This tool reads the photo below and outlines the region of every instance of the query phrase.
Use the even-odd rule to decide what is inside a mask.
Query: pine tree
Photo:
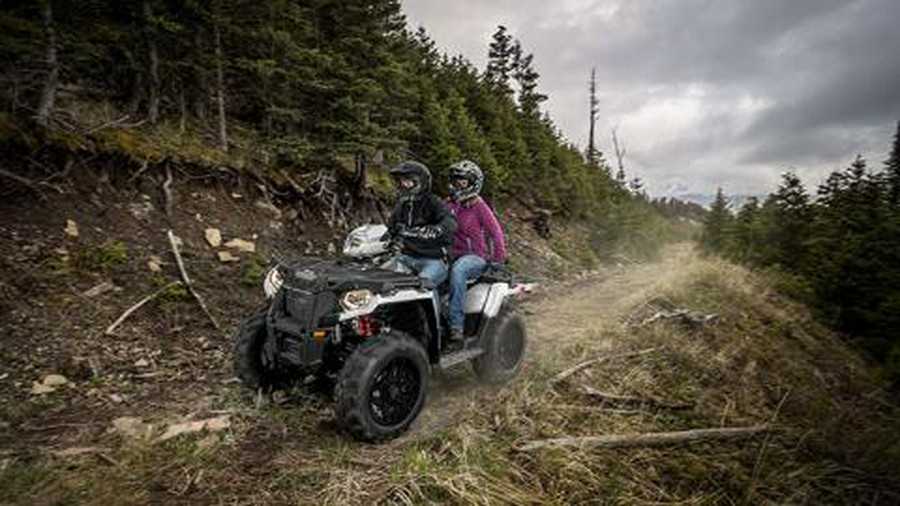
[[[889,199],[893,206],[900,207],[900,121],[898,121],[889,157],[885,162],[885,176],[888,182],[889,188]]]
[[[463,153],[456,146],[451,128],[450,111],[439,100],[435,93],[427,94],[422,107],[420,134],[418,141],[412,145],[414,151],[431,170],[434,179],[433,184],[435,189],[447,188],[448,182],[446,170],[449,166],[463,157]]]
[[[734,259],[752,264],[759,264],[759,249],[764,240],[760,230],[760,208],[758,198],[750,197],[740,209],[735,218],[733,232],[733,240],[729,252],[729,256]]]
[[[772,257],[765,259],[766,262],[780,265],[787,269],[794,271],[801,268],[805,259],[805,245],[808,239],[808,231],[810,214],[809,203],[809,196],[799,178],[792,172],[787,172],[782,175],[782,182],[776,192],[767,199],[771,212],[771,220],[768,224],[767,240],[773,248]]]
[[[547,96],[537,91],[537,82],[540,75],[533,69],[533,54],[523,54],[520,43],[516,41],[513,47],[513,77],[518,85],[519,93],[518,101],[520,109],[527,120],[535,121],[539,120],[540,114],[539,107],[541,103],[547,100]]]
[[[501,170],[492,152],[489,144],[478,126],[466,110],[463,98],[453,90],[447,100],[447,106],[449,114],[450,129],[454,142],[463,157],[473,160],[483,170],[485,177],[485,193],[490,194],[505,188],[506,183],[509,176],[506,171]]]
[[[711,253],[723,253],[728,245],[730,228],[733,218],[728,208],[728,202],[721,188],[718,188],[715,199],[706,218],[701,236],[700,244],[704,251]]]
[[[505,95],[511,95],[513,91],[510,85],[510,78],[513,71],[514,46],[512,36],[507,33],[506,27],[499,24],[497,30],[492,37],[492,41],[489,47],[487,68],[485,74],[486,80],[494,86]]]
[[[151,120],[129,131],[129,136],[166,135],[173,121],[182,137],[234,150],[222,158],[252,160],[247,169],[302,171],[337,166],[337,158],[349,153],[383,151],[390,162],[401,156],[413,156],[433,165],[438,179],[448,164],[462,156],[476,160],[488,176],[487,191],[509,191],[529,206],[545,207],[558,215],[601,221],[615,240],[637,235],[637,223],[646,217],[643,195],[630,195],[624,172],[618,187],[596,148],[592,167],[585,163],[585,156],[567,142],[541,106],[546,98],[540,91],[536,60],[501,25],[490,43],[488,69],[482,74],[463,58],[442,56],[424,31],[406,32],[398,0],[228,2],[221,0],[185,0],[180,2],[89,0],[66,2],[43,0],[36,2],[14,2],[0,11],[0,79],[13,85],[0,89],[0,101],[15,122],[31,123],[47,82],[54,89],[53,67],[58,67],[58,85],[90,93],[66,93],[64,101],[45,101],[43,118],[72,118],[74,110],[97,111],[75,129],[88,131],[94,123],[126,116]],[[143,142],[110,147],[143,160]],[[52,5],[51,27],[57,43],[51,44],[43,7]],[[55,65],[49,49],[58,46]],[[65,114],[51,114],[52,109],[66,109]],[[57,128],[54,120],[41,128]],[[167,151],[180,143],[164,143]]]
[[[890,189],[884,178],[867,170],[865,160],[860,155],[845,171],[832,173],[819,190],[820,197],[816,204],[817,212],[813,230],[815,239],[811,253],[814,269],[808,269],[808,276],[813,282],[823,307],[835,326],[842,330],[864,336],[880,335],[879,329],[888,330],[900,320],[880,310],[894,300],[900,303],[900,272],[890,267],[899,263],[897,232],[890,218],[890,207],[887,199]],[[885,353],[885,344],[878,344],[870,339],[870,345]]]

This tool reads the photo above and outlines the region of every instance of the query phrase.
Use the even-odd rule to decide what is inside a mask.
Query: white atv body
[[[507,381],[519,373],[526,345],[524,321],[512,311],[513,301],[531,292],[534,284],[519,282],[506,268],[489,269],[468,287],[465,304],[467,340],[453,343],[444,338],[448,334],[440,294],[413,273],[383,269],[388,252],[384,225],[365,225],[350,232],[343,249],[346,260],[306,259],[271,269],[263,282],[268,306],[246,320],[235,339],[235,370],[245,385],[254,389],[274,388],[287,381],[312,374],[334,383],[335,413],[340,424],[361,440],[380,440],[392,438],[403,432],[421,411],[432,366],[447,368],[469,360],[480,379],[495,383]]]

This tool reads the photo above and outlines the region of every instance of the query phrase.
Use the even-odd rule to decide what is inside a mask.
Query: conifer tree
[[[547,96],[537,91],[537,82],[540,75],[533,69],[533,54],[523,54],[520,43],[517,40],[514,45],[513,76],[518,85],[519,93],[518,100],[520,109],[527,120],[535,121],[539,120],[540,113],[539,110],[540,103],[547,101]]]
[[[758,250],[764,240],[760,232],[760,211],[759,202],[756,197],[750,197],[741,208],[735,217],[732,240],[729,249],[729,256],[737,260],[756,265],[760,260]]]
[[[897,127],[889,156],[885,163],[885,176],[888,182],[889,192],[889,199],[892,205],[896,207],[900,207],[900,121],[897,121]]]
[[[69,2],[42,0],[38,2],[14,2],[0,11],[0,80],[13,85],[0,88],[0,103],[17,120],[31,122],[47,83],[55,88],[54,66],[58,67],[58,85],[67,91],[63,100],[45,101],[43,118],[71,118],[75,109],[96,111],[111,117],[88,117],[76,130],[89,131],[96,121],[113,121],[124,116],[150,119],[129,132],[129,136],[166,135],[173,119],[181,136],[233,151],[223,158],[249,160],[247,170],[316,170],[335,166],[336,156],[363,151],[383,151],[389,160],[410,155],[434,166],[436,179],[445,178],[446,165],[463,156],[476,160],[488,176],[486,191],[510,192],[529,206],[546,208],[558,215],[601,221],[615,241],[635,234],[650,207],[642,193],[631,195],[624,172],[617,186],[595,148],[594,170],[540,108],[546,96],[540,92],[536,60],[500,25],[489,48],[488,69],[482,74],[463,58],[442,56],[424,30],[406,31],[398,0],[228,2],[224,0],[186,0],[179,2],[88,0]],[[111,146],[143,160],[146,156],[133,145]],[[47,28],[46,9],[52,2],[53,45]],[[55,65],[49,51],[58,45]],[[45,128],[56,128],[55,121],[45,121]]]
[[[511,95],[513,91],[510,85],[510,78],[514,68],[514,57],[515,51],[512,36],[507,33],[506,27],[502,25],[498,25],[497,31],[493,34],[488,53],[488,62],[485,74],[486,79],[504,94]]]
[[[792,172],[787,172],[782,175],[782,182],[778,189],[766,200],[771,209],[771,221],[768,225],[767,240],[774,249],[772,258],[767,259],[767,262],[781,265],[789,269],[799,267],[802,263],[804,257],[810,216],[809,201],[809,196],[799,178]]]
[[[807,270],[807,275],[813,282],[822,304],[834,325],[843,330],[857,334],[867,334],[882,324],[883,316],[879,316],[877,308],[900,289],[900,280],[894,269],[885,268],[900,259],[893,251],[895,247],[886,196],[888,192],[883,178],[869,172],[864,159],[860,155],[845,171],[832,173],[820,189],[813,234],[814,240],[810,263],[816,267]]]
[[[733,218],[728,208],[728,202],[721,188],[718,188],[715,199],[706,218],[701,236],[701,246],[706,252],[715,253],[722,253],[728,244],[728,236]]]

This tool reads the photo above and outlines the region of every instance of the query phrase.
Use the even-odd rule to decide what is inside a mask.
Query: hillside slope
[[[276,503],[396,503],[531,504],[684,502],[697,503],[888,503],[898,501],[898,414],[863,361],[800,308],[783,299],[741,267],[698,258],[687,245],[668,249],[658,263],[606,266],[562,282],[546,278],[539,296],[524,305],[531,337],[527,366],[520,377],[502,391],[479,387],[466,367],[436,377],[425,412],[407,435],[384,445],[362,445],[335,430],[327,403],[298,390],[259,404],[240,397],[230,372],[228,335],[258,301],[259,255],[242,254],[241,262],[220,264],[202,234],[213,224],[227,237],[254,238],[261,250],[294,248],[327,255],[334,231],[254,203],[253,189],[175,186],[178,204],[168,220],[139,192],[113,192],[100,183],[29,213],[7,200],[4,216],[3,269],[2,467],[1,496],[13,504]],[[547,438],[757,425],[765,422],[775,427],[761,436],[730,442],[673,447],[614,450],[566,449],[518,451],[525,442]],[[171,227],[183,238],[187,266],[224,329],[215,331],[193,301],[176,292],[135,314],[110,337],[101,331],[126,308],[175,275],[164,234]],[[574,268],[509,213],[503,215],[524,268],[550,274]],[[679,307],[718,317],[696,328],[662,320],[647,323],[659,311]],[[225,419],[224,427],[158,442],[159,435],[178,423]],[[592,357],[611,357],[552,386],[554,375]],[[65,375],[69,383],[47,393],[35,393],[36,384],[52,373]],[[95,296],[86,292],[105,281],[117,287]],[[153,273],[146,264],[154,255],[162,259],[162,271]],[[64,233],[67,218],[79,224],[78,237]]]

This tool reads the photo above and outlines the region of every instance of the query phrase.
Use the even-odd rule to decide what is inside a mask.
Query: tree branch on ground
[[[62,189],[46,181],[35,181],[18,175],[0,168],[0,176],[2,176],[13,180],[27,187],[36,193],[42,200],[46,200],[46,197],[40,189],[40,186],[45,186],[50,188],[61,194],[64,193]]]
[[[687,403],[681,403],[666,401],[650,397],[641,397],[617,395],[603,392],[586,385],[580,385],[579,390],[582,394],[605,404],[624,405],[649,409],[685,410],[693,408],[693,404]]]
[[[645,409],[635,408],[614,408],[598,406],[590,406],[566,404],[557,404],[549,406],[552,410],[585,412],[609,414],[624,415],[642,415],[651,414],[653,413]]]
[[[551,379],[550,384],[555,385],[561,382],[576,373],[587,368],[606,361],[622,358],[631,358],[648,354],[657,351],[659,347],[654,347],[638,351],[604,356],[588,360],[571,367],[558,374]]]
[[[171,190],[171,186],[173,179],[170,166],[166,163],[166,178],[162,185],[162,189],[164,197],[164,205],[165,213],[167,217],[171,216],[172,195]]]
[[[209,310],[203,299],[194,288],[185,268],[183,260],[181,256],[172,230],[168,230],[167,234],[181,277],[183,283],[185,287],[198,303],[213,325],[218,330],[221,328],[218,322]]]
[[[105,335],[112,335],[115,329],[132,314],[144,305],[154,299],[174,286],[181,285],[182,281],[174,281],[160,288],[142,299],[122,313],[104,332]]]
[[[756,426],[701,429],[669,432],[661,432],[637,434],[613,434],[596,436],[568,437],[528,441],[516,447],[516,451],[527,452],[546,448],[617,449],[640,448],[666,446],[698,442],[743,439],[771,430],[771,426],[765,424]]]
[[[691,326],[696,327],[701,326],[715,319],[718,315],[714,314],[703,314],[692,312],[686,309],[677,309],[675,310],[661,310],[647,318],[637,325],[640,327],[648,325],[658,320],[673,319]]]

